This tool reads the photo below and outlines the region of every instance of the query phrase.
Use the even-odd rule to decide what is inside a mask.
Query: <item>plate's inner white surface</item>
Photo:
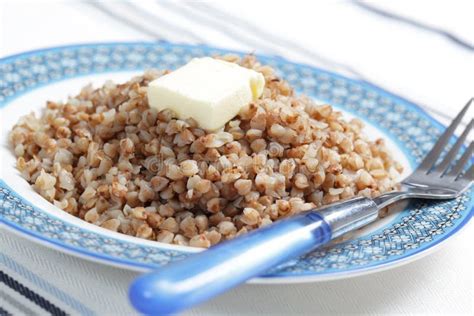
[[[8,143],[8,133],[20,117],[33,111],[39,114],[48,100],[56,101],[66,100],[68,96],[75,96],[84,85],[91,83],[96,87],[102,85],[107,79],[120,83],[128,80],[133,76],[141,73],[134,70],[134,72],[120,72],[86,76],[62,81],[44,86],[27,93],[15,99],[0,110],[1,116],[0,130],[1,130],[0,148],[1,178],[16,192],[25,199],[42,210],[73,224],[80,225],[96,232],[122,239],[157,246],[156,242],[140,239],[109,231],[81,220],[59,209],[37,194],[21,176],[16,169],[16,159]],[[360,117],[366,124],[364,133],[371,139],[384,138],[393,155],[404,167],[403,178],[410,173],[411,169],[407,158],[399,147],[383,131],[368,123]],[[357,232],[354,237],[364,236],[388,224],[398,213],[390,211],[390,215]],[[182,246],[172,246],[159,243],[160,247],[173,248]],[[348,119],[355,116],[345,112],[344,117]]]

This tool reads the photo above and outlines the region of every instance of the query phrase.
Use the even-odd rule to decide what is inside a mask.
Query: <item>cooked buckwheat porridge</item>
[[[110,230],[159,242],[200,247],[207,247],[311,208],[359,195],[373,197],[395,188],[402,168],[390,155],[382,139],[370,142],[363,133],[363,124],[359,119],[344,120],[342,114],[326,104],[319,105],[309,98],[296,94],[287,82],[277,77],[273,69],[257,62],[254,56],[225,56],[219,57],[264,74],[266,82],[263,95],[246,107],[220,131],[211,133],[199,128],[193,119],[180,120],[169,110],[158,111],[148,106],[146,87],[149,82],[170,71],[149,71],[123,84],[106,83],[99,89],[87,86],[76,96],[64,102],[47,102],[45,111],[38,117],[32,113],[21,118],[8,137],[17,158],[17,168],[38,193],[59,208],[86,221]]]

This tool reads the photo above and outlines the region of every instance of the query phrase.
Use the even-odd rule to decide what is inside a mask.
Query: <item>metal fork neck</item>
[[[348,232],[364,226],[376,220],[378,216],[378,208],[374,201],[365,197],[356,197],[356,198],[335,203],[319,209],[316,212],[328,223],[331,228],[333,239],[342,235]]]
[[[421,188],[415,187],[405,184],[404,183],[400,191],[393,191],[385,193],[373,199],[374,202],[376,203],[379,210],[393,203],[404,199],[411,198],[434,199],[449,199],[454,198],[460,193],[446,188]]]
[[[373,199],[379,210],[393,203],[409,197],[411,195],[410,191],[392,191],[383,194]]]
[[[378,214],[379,210],[395,202],[409,198],[447,199],[456,197],[456,194],[447,190],[442,191],[439,189],[423,188],[419,188],[403,184],[400,190],[388,192],[372,199],[364,197],[357,197],[352,199],[334,203],[314,211],[320,215],[330,225],[332,232],[332,238],[335,238],[355,229],[362,227],[374,221],[378,218]]]

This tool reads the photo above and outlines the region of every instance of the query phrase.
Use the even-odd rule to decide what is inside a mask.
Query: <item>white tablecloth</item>
[[[358,5],[347,2],[294,1],[236,1],[229,3],[148,1],[130,6],[114,0],[103,3],[71,1],[0,1],[0,57],[37,48],[76,43],[110,41],[154,40],[158,37],[175,42],[201,42],[220,47],[280,55],[287,58],[339,71],[351,76],[363,78],[424,106],[439,120],[446,123],[474,93],[474,54],[472,48],[474,37],[473,8],[469,1],[400,3],[376,2],[377,7],[419,21],[430,28],[424,28],[383,16]],[[336,281],[294,285],[244,285],[186,313],[190,315],[257,314],[473,314],[473,253],[472,244],[474,229],[472,223],[439,251],[427,257],[399,268],[366,276]],[[0,229],[0,267],[24,285],[41,292],[46,299],[73,314],[91,313],[117,315],[134,313],[126,299],[127,286],[136,274],[84,261],[32,243]],[[0,304],[24,313],[35,309],[32,302],[15,307],[12,294],[0,282]],[[457,43],[438,30],[444,30],[461,42]]]

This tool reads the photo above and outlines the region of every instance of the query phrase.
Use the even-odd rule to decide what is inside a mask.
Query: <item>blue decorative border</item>
[[[367,236],[325,249],[320,249],[300,258],[292,260],[269,272],[265,277],[282,277],[311,276],[346,273],[376,268],[406,259],[436,245],[452,235],[470,220],[473,206],[473,188],[457,199],[440,203],[414,204],[408,207],[385,227]],[[0,60],[0,108],[7,106],[10,101],[34,89],[65,79],[101,73],[137,70],[156,67],[173,69],[195,56],[220,54],[230,52],[203,46],[178,45],[163,43],[108,43],[104,44],[89,44],[59,47],[24,53]],[[363,118],[384,132],[403,150],[411,165],[415,166],[431,147],[443,129],[442,125],[433,119],[417,106],[376,87],[309,66],[289,62],[278,57],[258,56],[261,61],[276,68],[284,78],[300,92],[338,106],[343,109]],[[150,246],[115,238],[74,225],[44,212],[23,199],[10,188],[5,181],[0,181],[0,221],[15,230],[74,253],[116,264],[137,268],[152,268],[186,257],[192,250],[180,247],[173,249],[159,245]]]

